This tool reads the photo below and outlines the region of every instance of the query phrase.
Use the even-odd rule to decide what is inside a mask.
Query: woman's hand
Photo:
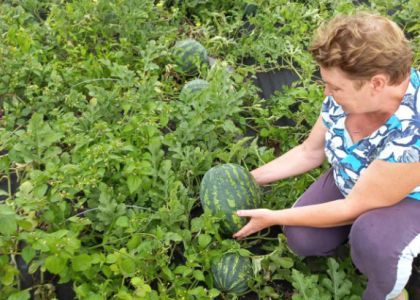
[[[234,238],[241,239],[246,237],[265,228],[275,225],[274,211],[267,209],[252,209],[248,210],[238,210],[237,215],[241,217],[249,217],[250,219],[248,223],[236,233],[233,236]]]

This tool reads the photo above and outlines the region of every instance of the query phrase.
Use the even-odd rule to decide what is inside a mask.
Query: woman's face
[[[364,83],[360,89],[355,89],[355,81],[348,78],[345,73],[336,67],[328,68],[321,68],[320,70],[322,79],[325,85],[324,90],[325,96],[332,96],[337,103],[342,106],[343,110],[347,113],[353,113],[355,114],[371,112],[378,110],[379,103],[375,102],[374,92],[372,86],[368,81]]]

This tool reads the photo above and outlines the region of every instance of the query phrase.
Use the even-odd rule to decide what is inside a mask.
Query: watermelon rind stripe
[[[209,86],[209,82],[205,80],[199,79],[195,79],[186,83],[182,89],[180,95],[183,96],[187,95],[189,93],[195,93],[205,89]]]
[[[250,271],[248,267],[249,265],[244,263],[246,263],[246,262],[245,258],[241,257],[237,257],[240,261],[239,266],[236,271],[232,275],[232,282],[230,285],[230,291],[236,293],[242,293],[248,289],[247,280],[251,270]]]
[[[214,215],[223,215],[224,217],[221,223],[222,232],[228,235],[237,231],[246,223],[246,219],[237,217],[236,212],[239,209],[248,209],[257,208],[260,204],[260,197],[259,188],[251,174],[242,167],[235,164],[226,164],[213,167],[204,175],[200,188],[200,198],[203,209],[209,211]]]
[[[223,284],[221,280],[223,279],[222,275],[219,270],[221,269],[222,265],[222,261],[219,261],[217,265],[213,268],[212,269],[213,276],[215,283],[215,285],[218,289],[223,290]]]
[[[237,272],[236,274],[238,262],[238,256],[236,255],[230,255],[229,257],[230,259],[228,263],[229,268],[230,267],[228,272],[225,276],[227,281],[225,285],[227,290],[230,291],[231,291],[231,287],[233,283],[235,283]]]
[[[228,254],[223,257],[221,261],[222,263],[221,267],[222,273],[221,275],[222,279],[222,287],[224,291],[228,291],[229,289],[229,274],[231,274],[232,259],[232,255],[230,255]]]
[[[188,39],[186,40],[179,41],[175,44],[174,48],[175,62],[180,67],[182,71],[187,72],[193,72],[197,71],[195,63],[208,63],[208,56],[207,51],[204,46],[200,44],[200,43],[193,39]]]
[[[248,284],[248,280],[252,275],[252,267],[251,262],[249,258],[240,256],[239,254],[233,253],[229,253],[222,256],[217,262],[212,264],[212,270],[214,282],[214,286],[223,292],[228,293],[239,295],[245,293],[249,289]]]

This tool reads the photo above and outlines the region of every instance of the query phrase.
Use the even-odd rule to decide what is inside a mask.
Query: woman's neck
[[[400,83],[401,84],[395,85],[387,85],[383,92],[377,97],[380,97],[381,105],[377,111],[367,114],[374,116],[389,116],[393,114],[399,107],[406,93],[410,80],[409,76]]]

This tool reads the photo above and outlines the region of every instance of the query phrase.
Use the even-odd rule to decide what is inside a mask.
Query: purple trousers
[[[420,254],[420,201],[408,198],[393,206],[372,210],[363,214],[351,225],[329,228],[316,228],[296,226],[285,226],[284,231],[290,248],[297,254],[301,256],[324,256],[332,254],[337,247],[348,240],[351,248],[351,254],[353,262],[356,266],[368,279],[367,287],[363,295],[363,300],[377,300],[392,299],[398,296],[408,281],[412,270],[412,263],[415,257]],[[329,170],[307,189],[303,195],[295,202],[295,207],[322,203],[344,198],[334,182],[332,170]]]

